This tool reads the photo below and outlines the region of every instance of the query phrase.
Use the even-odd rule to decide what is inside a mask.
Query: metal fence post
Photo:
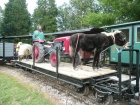
[[[59,73],[58,72],[58,47],[56,47],[56,77],[58,78]]]
[[[137,54],[136,59],[136,90],[139,94],[139,78],[140,72],[139,68],[140,64],[139,66],[140,55],[140,51],[136,51],[136,56]]]
[[[129,52],[129,58],[130,56],[129,61],[130,65],[129,66],[129,85],[131,89],[131,72],[133,68],[133,52],[132,47],[131,45]]]
[[[35,65],[35,44],[33,42],[33,68]]]
[[[3,61],[5,61],[5,41],[3,41]]]
[[[122,72],[121,67],[121,52],[119,48],[118,57],[118,72],[119,84],[119,101],[121,101],[122,97],[122,93],[121,84],[122,86],[121,80],[121,76]]]

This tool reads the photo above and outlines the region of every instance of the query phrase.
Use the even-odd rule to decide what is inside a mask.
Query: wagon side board
[[[14,43],[0,43],[0,59],[1,57],[4,61],[5,59],[8,60],[13,60],[14,58]]]

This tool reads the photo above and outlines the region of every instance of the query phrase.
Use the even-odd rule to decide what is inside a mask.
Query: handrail
[[[129,51],[130,53],[130,64],[131,62],[130,66],[133,65],[132,58],[133,60],[132,52],[136,52],[136,73],[137,71],[136,76],[136,92],[139,92],[139,65],[140,55],[140,51],[136,49],[126,49],[120,50],[119,48],[118,57],[118,70],[119,84],[119,100],[123,99],[122,98],[122,95],[121,84],[122,86],[121,81],[121,76],[122,72],[121,67],[121,53],[124,51]],[[129,80],[130,78],[129,83],[131,87],[131,71],[130,71],[129,78]],[[130,69],[129,70],[131,70],[131,66]]]

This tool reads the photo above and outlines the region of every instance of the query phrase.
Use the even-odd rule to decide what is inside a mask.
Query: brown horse
[[[119,45],[117,46],[122,46],[126,45],[126,37],[124,33],[120,31],[115,31],[111,33],[101,32],[99,32],[94,34],[90,34],[78,33],[74,34],[71,36],[70,37],[70,55],[73,59],[73,68],[75,69],[77,65],[74,63],[76,63],[75,58],[79,50],[82,49],[83,51],[90,52],[94,52],[92,51],[96,50],[96,52],[94,56],[93,63],[93,69],[95,69],[95,66],[98,70],[99,57],[101,52],[107,48],[113,45],[114,44]]]

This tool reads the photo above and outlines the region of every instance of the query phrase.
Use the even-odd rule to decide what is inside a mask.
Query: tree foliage
[[[29,34],[30,29],[31,25],[31,22],[30,15],[27,9],[26,0],[9,0],[9,2],[5,5],[4,16],[2,26],[2,34],[5,35],[9,36],[18,35],[22,35]]]
[[[73,8],[70,7],[72,6],[65,4],[61,6],[58,8],[58,18],[57,16],[58,23],[58,28],[60,31],[69,30],[79,29],[80,28],[78,15],[74,12]]]
[[[64,5],[60,7],[59,8],[59,13],[58,17],[59,29],[62,30],[68,30],[85,28],[90,27],[97,26],[95,27],[111,25],[121,23],[140,20],[140,14],[139,16],[140,10],[140,1],[138,0],[118,0],[114,1],[110,0],[70,0],[70,4],[68,5]]]
[[[75,13],[76,14],[80,16],[83,16],[87,14],[87,10],[91,12],[95,12],[94,11],[95,0],[70,0],[70,4],[73,9]]]
[[[46,33],[47,32],[56,32],[57,30],[57,22],[56,18],[57,14],[57,9],[55,4],[55,0],[38,0],[37,3],[37,7],[34,12],[33,17],[34,30],[35,28],[36,30],[37,25],[41,25],[43,27],[43,31]]]
[[[115,16],[116,14],[116,23],[122,23],[132,21],[136,21],[140,20],[140,14],[139,16],[140,11],[140,7],[139,4],[140,6],[140,1],[138,0],[118,0],[114,1],[110,0],[99,0],[101,5],[105,6],[104,7],[109,9],[109,7],[111,11],[110,12],[114,14]]]
[[[58,10],[59,10],[58,19],[59,29],[62,30],[67,30],[80,29],[90,27],[96,26],[97,27],[105,25],[108,25],[114,23],[114,16],[110,13],[105,13],[102,11],[106,9],[102,6],[98,4],[97,0],[70,0],[70,4],[69,5],[65,5],[67,4],[61,6]]]
[[[1,5],[0,8],[0,36],[1,34],[1,30],[3,17],[3,11]]]
[[[85,16],[81,19],[83,22],[83,26],[86,27],[98,27],[110,25],[114,23],[114,19],[115,19],[114,15],[110,13],[99,13],[91,12],[87,12],[87,15]]]
[[[32,19],[32,24],[34,29],[31,31],[35,30],[37,25],[41,25],[43,28],[43,32],[45,33],[52,32],[56,32],[57,30],[61,31],[70,30],[81,29],[89,27],[97,27],[127,22],[140,20],[140,14],[139,16],[140,10],[140,1],[138,0],[118,0],[114,1],[110,0],[70,0],[70,4],[65,4],[57,8],[55,2],[55,0],[38,0],[37,2],[37,6],[33,14]],[[9,0],[9,1],[6,5],[3,15],[3,18],[0,18],[0,24],[2,21],[2,25],[1,30],[3,35],[18,35],[29,34],[31,23],[30,15],[27,10],[26,0]]]

